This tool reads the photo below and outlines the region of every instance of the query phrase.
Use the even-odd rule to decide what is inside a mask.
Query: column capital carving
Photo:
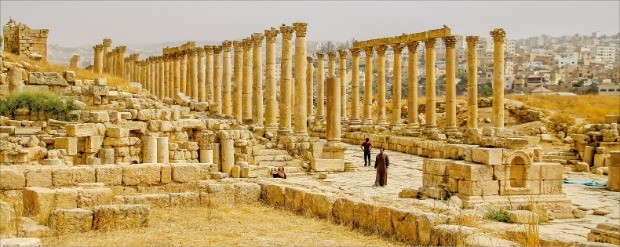
[[[346,50],[339,50],[338,53],[340,58],[343,59],[341,58],[346,58],[348,54],[348,51]]]
[[[372,57],[374,51],[374,47],[370,46],[366,47],[364,47],[364,51],[366,56],[370,56]]]
[[[479,41],[479,36],[466,36],[466,40],[468,47],[475,47]]]
[[[205,45],[204,48],[205,52],[207,55],[211,55],[213,54],[214,46],[210,45]]]
[[[434,48],[436,41],[436,39],[435,38],[431,38],[429,39],[428,39],[424,41],[425,45],[425,48],[430,49],[430,48]]]
[[[197,52],[199,56],[202,55],[204,55],[205,51],[204,47],[199,47],[201,46],[197,47],[196,48]]]
[[[244,38],[242,41],[242,43],[244,51],[246,51],[250,49],[251,49],[252,45],[252,39],[250,38]]]
[[[417,49],[420,43],[419,41],[413,41],[406,44],[406,45],[408,49],[409,52],[413,52],[413,53],[417,52]]]
[[[231,43],[233,43],[233,47],[235,52],[242,52],[243,50],[243,43],[242,41],[238,41],[236,40]]]
[[[282,38],[288,40],[292,39],[292,34],[295,30],[295,27],[291,26],[287,26],[283,24],[280,28],[280,33],[282,34]]]
[[[264,31],[266,42],[272,42],[272,43],[276,41],[277,35],[280,33],[278,29],[272,28]]]
[[[231,48],[232,42],[228,40],[226,40],[222,42],[222,45],[221,45],[224,52],[230,52]]]
[[[336,58],[336,54],[337,56],[336,52],[327,52],[328,58],[331,60],[335,60]]]
[[[380,56],[384,56],[387,49],[387,46],[385,45],[381,45],[377,46],[377,54]]]
[[[195,48],[190,49],[188,50],[188,54],[191,56],[195,56],[197,53],[197,49]]]
[[[312,57],[308,56],[307,58],[307,62],[309,63],[313,63],[313,59],[314,60]]]
[[[118,46],[120,47],[116,47],[118,48],[118,52],[123,53],[127,52],[126,51],[127,46],[126,48],[126,46]]]
[[[295,29],[296,37],[306,37],[307,25],[307,23],[297,22],[293,23],[293,25]]]
[[[445,36],[447,37],[442,37],[443,43],[444,43],[446,47],[453,48],[455,47],[456,41],[456,37],[454,36]]]
[[[391,46],[395,54],[400,54],[402,53],[402,49],[403,49],[405,45],[401,43],[394,43],[396,44],[392,44]]]
[[[262,44],[264,36],[262,33],[255,33],[251,35],[251,39],[254,46],[262,46]]]
[[[111,47],[110,46],[112,42],[112,40],[108,38],[104,38],[103,41],[103,46],[107,47]]]
[[[322,60],[324,57],[325,53],[319,52],[315,52],[316,55],[318,60]]]
[[[359,55],[361,51],[361,49],[359,48],[351,48],[350,51],[352,56],[355,57],[359,56]]]
[[[213,46],[213,53],[216,55],[220,54],[222,51],[222,46]]]
[[[494,42],[502,42],[502,44],[505,40],[506,33],[503,28],[497,28],[490,32],[490,34],[493,38]]]
[[[104,46],[99,44],[94,46],[93,45],[94,50],[98,52],[102,51],[104,47]]]

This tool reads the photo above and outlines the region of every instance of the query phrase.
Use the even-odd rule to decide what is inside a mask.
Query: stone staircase
[[[566,150],[564,151],[551,151],[543,153],[542,158],[544,163],[545,162],[555,162],[560,163],[564,165],[571,165],[576,164],[576,163],[581,161],[581,158],[578,153],[572,151]]]
[[[286,150],[274,149],[270,149],[259,147],[254,147],[253,154],[250,160],[250,177],[263,177],[267,175],[268,171],[272,168],[276,168],[281,166],[285,168],[285,172],[288,176],[300,174],[305,174],[304,163],[301,161],[290,156]]]

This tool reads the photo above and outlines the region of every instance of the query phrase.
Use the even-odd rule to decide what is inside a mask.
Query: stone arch
[[[515,151],[506,158],[504,162],[509,168],[509,172],[510,186],[513,187],[526,187],[526,180],[528,169],[532,162],[531,156],[523,151]]]

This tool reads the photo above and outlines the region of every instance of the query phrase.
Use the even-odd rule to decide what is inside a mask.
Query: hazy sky
[[[614,34],[620,31],[620,1],[517,1],[513,2],[495,1],[438,2],[378,1],[314,1],[296,2],[274,1],[255,2],[235,1],[231,2],[169,1],[137,1],[133,2],[115,1],[11,1],[1,0],[0,5],[0,17],[3,26],[11,17],[32,27],[51,29],[47,43],[70,47],[98,43],[105,37],[113,38],[114,45],[151,42],[201,40],[215,41],[244,38],[255,32],[261,32],[268,28],[299,21],[308,23],[307,40],[343,40],[354,38],[361,40],[423,31],[448,25],[454,34],[488,36],[491,29],[504,26],[509,38],[514,39],[543,34],[560,35],[579,33],[585,35],[597,30],[604,34]]]

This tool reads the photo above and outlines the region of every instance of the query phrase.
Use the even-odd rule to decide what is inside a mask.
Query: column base
[[[264,128],[266,132],[275,133],[278,131],[278,126],[274,124],[272,125],[268,125]]]
[[[393,131],[398,131],[402,130],[405,125],[401,123],[394,123],[390,124],[390,129]]]
[[[252,125],[254,121],[253,120],[252,118],[245,118],[247,119],[243,119],[242,123],[246,125]]]
[[[295,137],[296,136],[299,136],[304,137],[309,136],[309,132],[306,130],[304,131],[294,132]]]
[[[377,125],[381,126],[386,127],[388,126],[388,122],[385,120],[379,120],[374,124]]]
[[[356,118],[351,118],[349,121],[349,125],[358,125],[362,124],[361,120]]]
[[[367,119],[363,121],[362,124],[365,125],[373,125],[373,120],[371,119]]]
[[[412,123],[407,125],[407,129],[414,130],[419,130],[420,128],[420,124],[418,123]]]
[[[293,134],[293,133],[292,129],[280,129],[277,131],[278,135],[289,135]]]

